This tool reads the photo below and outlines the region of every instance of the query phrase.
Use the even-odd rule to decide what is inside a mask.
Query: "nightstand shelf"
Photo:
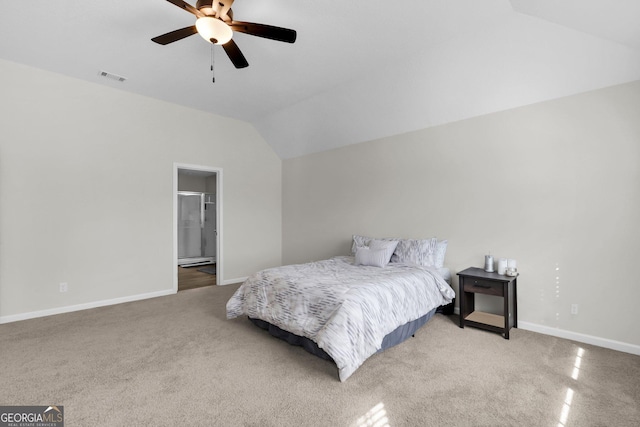
[[[500,275],[493,272],[489,273],[479,268],[472,267],[457,273],[459,277],[460,311],[460,327],[469,326],[483,329],[502,334],[505,339],[509,339],[509,330],[513,327],[517,327],[517,276]],[[503,298],[503,314],[499,315],[475,310],[475,293]]]
[[[478,311],[474,311],[465,318],[465,322],[472,322],[484,324],[496,327],[497,328],[504,328],[504,316]]]

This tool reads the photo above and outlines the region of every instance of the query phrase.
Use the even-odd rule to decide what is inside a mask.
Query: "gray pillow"
[[[416,239],[402,239],[399,241],[395,251],[391,259],[391,262],[398,262],[428,266],[435,266],[435,259],[437,240],[436,238],[418,240]]]

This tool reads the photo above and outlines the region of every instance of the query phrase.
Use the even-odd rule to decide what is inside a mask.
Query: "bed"
[[[377,352],[402,342],[428,321],[438,308],[452,302],[455,293],[443,276],[447,273],[435,258],[439,242],[436,238],[423,240],[360,238],[355,235],[351,256],[339,256],[326,260],[267,269],[254,274],[242,284],[227,303],[227,318],[247,316],[257,325],[293,344],[300,345],[312,353],[334,362],[337,366],[340,380],[344,381],[356,371],[366,359]]]

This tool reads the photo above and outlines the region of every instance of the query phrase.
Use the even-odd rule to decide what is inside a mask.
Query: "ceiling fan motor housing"
[[[214,0],[198,0],[196,4],[196,8],[206,14],[213,14],[212,1]],[[202,10],[206,8],[210,10],[206,11],[208,10]],[[207,12],[211,12],[212,13],[207,13]]]
[[[233,1],[225,0],[221,1],[211,0],[197,0],[196,7],[199,11],[208,16],[213,16],[226,22],[233,20],[233,13],[230,8]]]

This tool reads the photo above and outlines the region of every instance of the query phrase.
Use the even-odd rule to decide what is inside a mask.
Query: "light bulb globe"
[[[216,44],[225,44],[231,40],[233,32],[227,24],[216,18],[209,16],[201,17],[196,20],[196,28],[199,34],[207,41]]]

